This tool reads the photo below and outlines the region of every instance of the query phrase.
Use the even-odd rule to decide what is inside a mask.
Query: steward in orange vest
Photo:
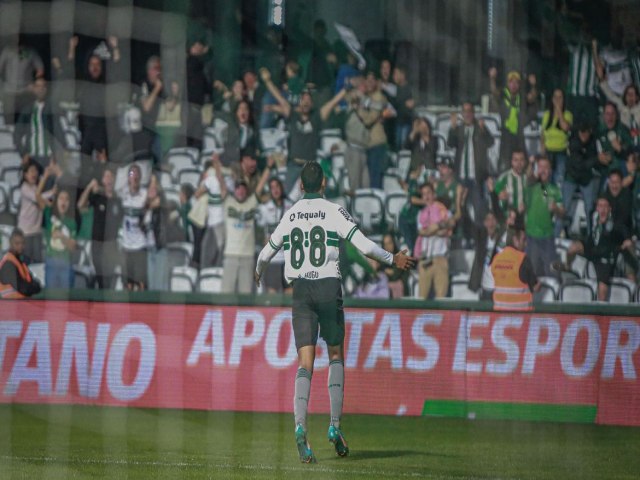
[[[33,278],[26,264],[20,260],[24,249],[25,240],[22,231],[16,228],[12,233],[10,239],[10,250],[0,260],[0,299],[15,299],[24,298],[37,293],[42,289],[37,279]]]
[[[524,252],[526,237],[523,230],[514,230],[509,232],[507,240],[507,247],[493,257],[490,268],[494,281],[493,301],[495,310],[522,311],[532,310],[533,291],[539,288],[532,264]]]

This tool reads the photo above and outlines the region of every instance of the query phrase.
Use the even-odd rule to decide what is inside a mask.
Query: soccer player
[[[415,259],[406,255],[406,251],[393,254],[382,249],[362,234],[347,211],[343,208],[324,199],[323,194],[326,182],[320,164],[308,161],[301,172],[301,187],[305,196],[285,213],[258,258],[255,274],[255,279],[258,286],[262,275],[271,258],[282,248],[285,255],[285,277],[293,286],[293,328],[298,357],[298,368],[295,381],[294,410],[295,422],[295,438],[301,461],[305,463],[316,462],[307,438],[306,420],[318,331],[326,342],[330,361],[328,377],[331,416],[328,437],[339,456],[348,456],[349,449],[340,428],[344,387],[344,351],[343,346],[345,331],[340,269],[338,264],[340,238],[346,239],[366,255],[386,265],[393,265],[404,270],[415,266]]]

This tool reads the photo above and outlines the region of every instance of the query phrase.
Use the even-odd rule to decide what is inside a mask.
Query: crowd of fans
[[[221,292],[251,293],[254,288],[252,278],[256,248],[262,246],[289,207],[301,196],[297,180],[305,161],[320,161],[329,179],[327,195],[345,204],[359,220],[354,202],[365,189],[372,189],[383,198],[390,193],[386,179],[398,180],[393,190],[406,194],[406,205],[366,233],[378,235],[386,250],[410,249],[420,261],[416,277],[363,259],[349,244],[342,245],[345,282],[355,296],[384,298],[414,295],[424,298],[451,296],[451,277],[461,272],[452,260],[454,251],[476,251],[465,280],[470,290],[487,299],[492,287],[487,268],[492,258],[504,245],[507,227],[522,226],[527,234],[527,251],[537,276],[560,279],[578,254],[594,264],[599,299],[606,300],[611,277],[620,276],[635,282],[638,270],[635,241],[640,221],[640,181],[637,177],[640,113],[638,51],[626,52],[579,35],[568,47],[572,58],[567,87],[548,92],[544,106],[535,73],[487,71],[489,111],[479,113],[475,102],[467,101],[444,117],[432,114],[414,98],[407,66],[385,59],[359,70],[356,56],[347,49],[335,49],[326,39],[325,23],[317,21],[310,50],[297,58],[280,57],[267,68],[258,64],[227,87],[211,71],[204,39],[194,39],[188,43],[185,86],[163,69],[163,59],[154,55],[146,60],[146,75],[125,101],[126,108],[115,109],[109,86],[121,80],[119,41],[114,36],[99,42],[86,60],[78,88],[65,89],[73,79],[79,37],[70,37],[67,58],[51,58],[52,77],[60,87],[50,92],[40,54],[24,44],[5,47],[0,56],[4,134],[9,134],[21,168],[20,186],[6,182],[9,165],[2,165],[1,183],[8,198],[16,187],[20,191],[17,217],[3,222],[22,231],[21,258],[30,265],[43,263],[45,288],[73,288],[80,272],[88,288],[169,291],[174,270],[176,249],[186,252],[186,263],[195,272],[222,266]],[[283,259],[276,257],[265,277],[265,292],[287,292],[282,270]],[[340,132],[326,149],[321,146],[324,132]],[[77,129],[72,115],[60,105],[77,104]],[[584,207],[584,223],[574,221],[578,203]],[[197,178],[179,183],[186,174],[195,172]],[[187,167],[173,159],[193,158]],[[8,280],[0,269],[0,284]]]

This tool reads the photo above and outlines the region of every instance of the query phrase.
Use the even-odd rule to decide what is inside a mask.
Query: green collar
[[[303,199],[314,199],[323,198],[322,194],[318,193],[305,193],[303,197]]]

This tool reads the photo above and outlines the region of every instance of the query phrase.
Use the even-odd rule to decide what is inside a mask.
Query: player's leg
[[[298,356],[298,366],[294,388],[294,403],[295,437],[300,460],[305,463],[316,462],[307,438],[306,418],[310,392],[318,330],[318,321],[317,316],[311,305],[310,293],[314,286],[307,281],[301,279],[295,281],[293,285],[293,304],[292,323]]]
[[[330,402],[331,424],[339,428],[342,414],[344,391],[344,353],[343,344],[335,346],[328,346],[329,363],[328,376],[328,387]]]
[[[349,449],[340,428],[342,414],[344,391],[344,345],[345,327],[341,285],[338,279],[323,279],[318,282],[318,312],[320,327],[320,332],[327,344],[330,363],[328,375],[328,385],[331,413],[331,421],[328,432],[329,441],[334,444],[337,454],[341,456],[347,456]]]
[[[328,439],[333,444],[337,454],[340,456],[346,456],[350,452],[345,438],[340,428],[340,422],[342,415],[344,392],[344,351],[343,344],[334,346],[328,346],[329,361],[328,386],[330,401],[331,422],[328,431]]]

